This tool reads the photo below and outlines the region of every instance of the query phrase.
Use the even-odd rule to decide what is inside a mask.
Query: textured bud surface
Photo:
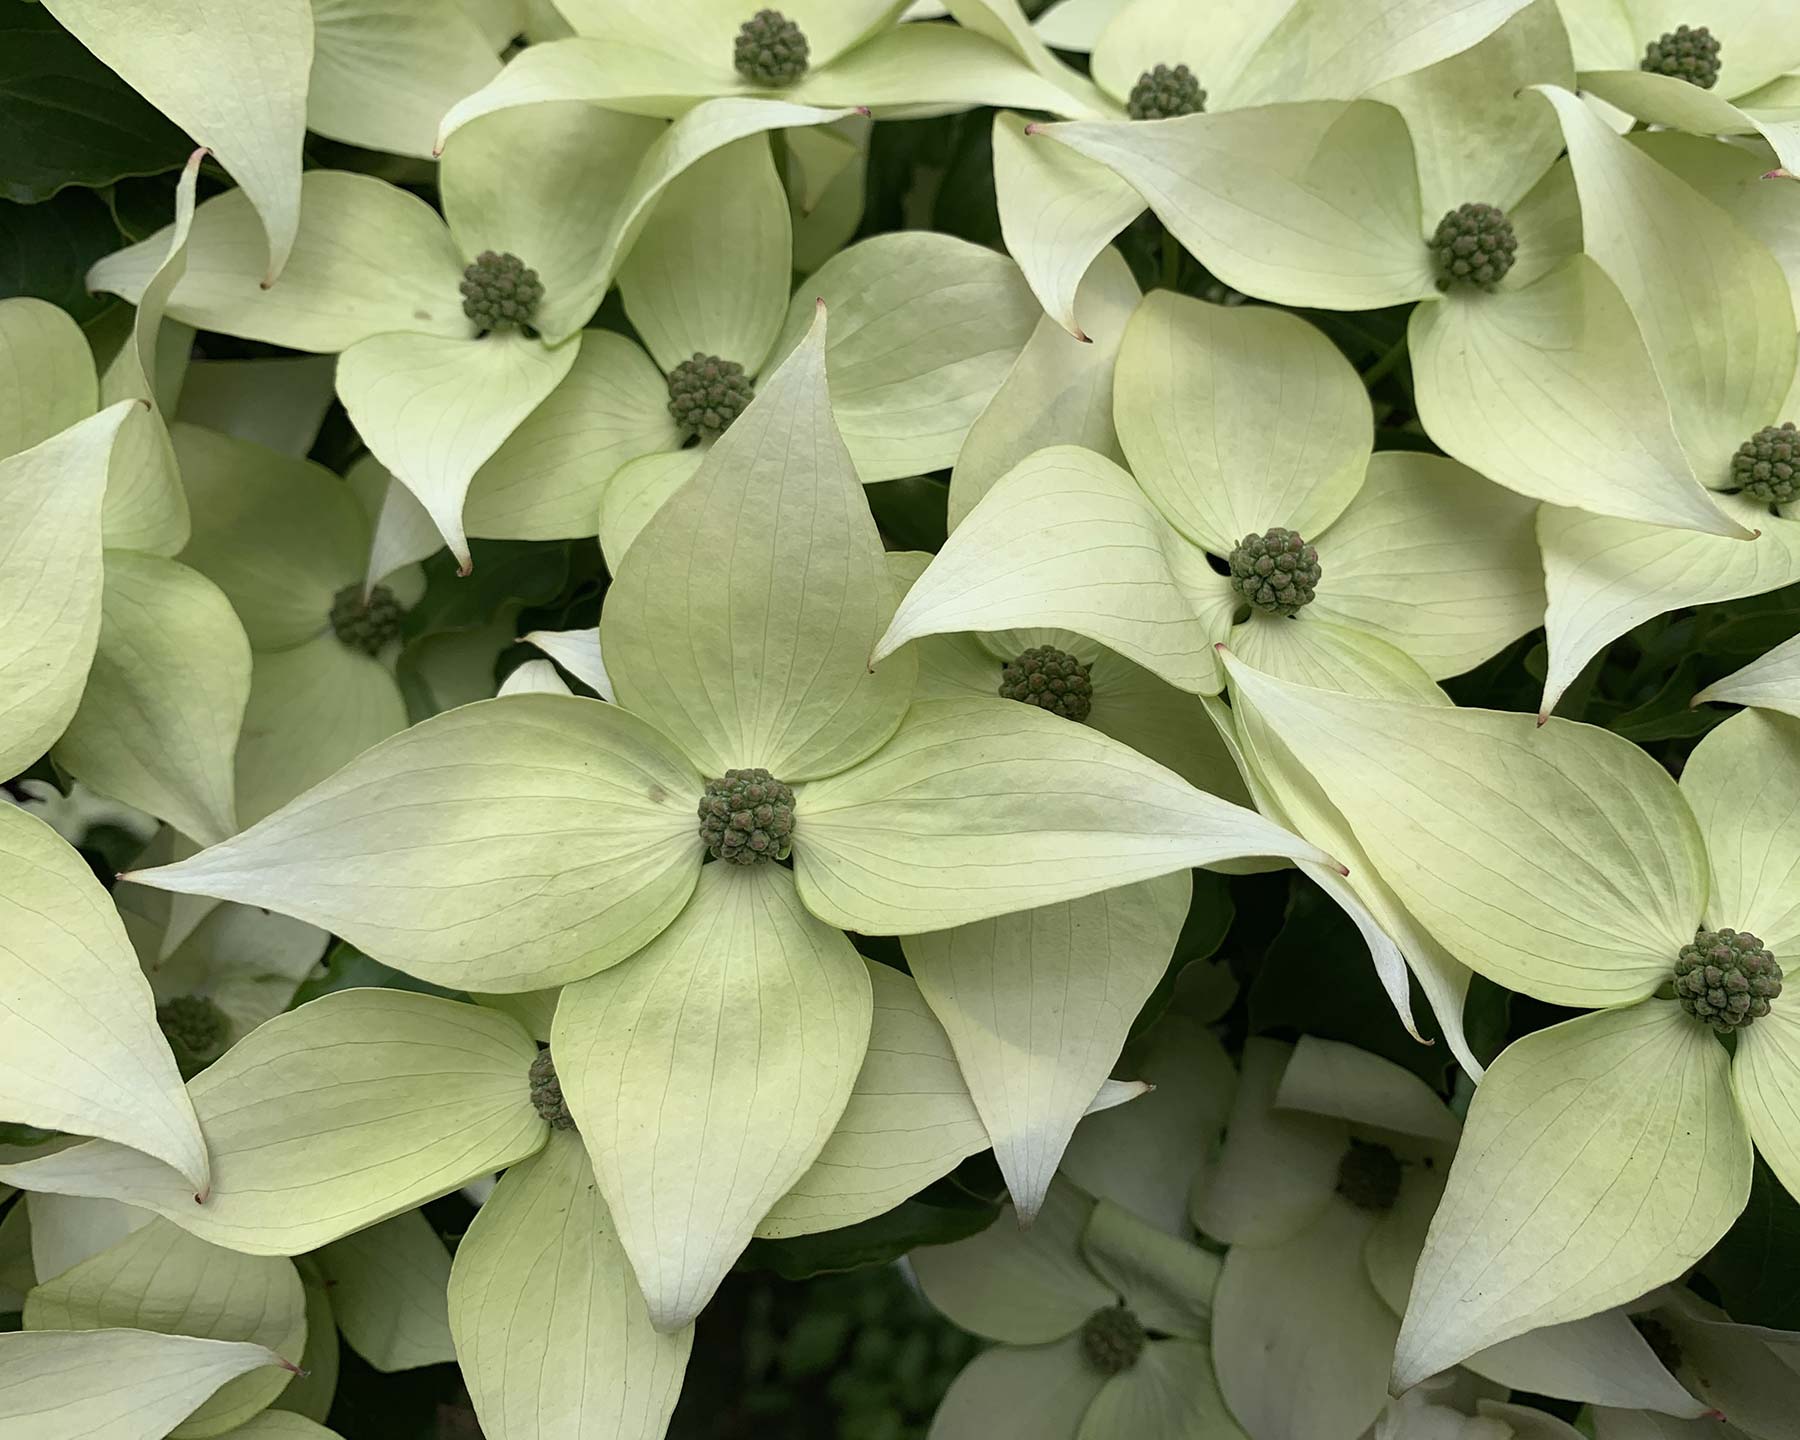
[[[1445,214],[1429,241],[1440,291],[1461,285],[1490,291],[1514,264],[1517,241],[1511,222],[1500,208],[1473,201]]]
[[[1647,45],[1640,69],[1685,80],[1701,88],[1712,88],[1718,78],[1720,45],[1706,26],[1691,28],[1684,24]]]
[[[381,585],[375,586],[365,603],[361,583],[352,583],[338,591],[334,597],[329,619],[333,632],[345,646],[373,656],[398,637],[405,612],[391,590]]]
[[[1336,1191],[1358,1209],[1378,1212],[1390,1211],[1399,1197],[1403,1171],[1398,1157],[1386,1146],[1352,1139],[1340,1161]]]
[[[156,1018],[174,1056],[183,1080],[190,1078],[221,1055],[229,1042],[230,1020],[210,998],[196,995],[186,995],[173,998],[157,1007]]]
[[[809,62],[809,45],[799,26],[776,9],[761,9],[741,26],[735,41],[734,63],[738,72],[748,83],[765,88],[775,88],[793,84],[806,73]]]
[[[740,363],[696,353],[691,358],[679,364],[668,376],[669,410],[678,425],[696,432],[704,438],[716,438],[747,408],[753,397],[753,388]]]
[[[698,808],[700,835],[712,858],[747,865],[766,860],[787,859],[794,821],[794,795],[792,789],[776,779],[764,768],[728,770],[723,778],[708,780]]]
[[[1133,1368],[1142,1353],[1147,1337],[1141,1324],[1131,1310],[1121,1304],[1104,1308],[1093,1313],[1084,1324],[1081,1333],[1081,1343],[1084,1359],[1096,1371],[1109,1377]]]
[[[574,1129],[576,1124],[569,1110],[559,1081],[550,1050],[546,1048],[540,1052],[530,1067],[528,1074],[529,1096],[537,1112],[553,1129]]]
[[[1140,75],[1128,98],[1128,116],[1133,120],[1151,120],[1177,117],[1202,112],[1207,94],[1186,64],[1171,66],[1159,64]]]
[[[1782,972],[1774,957],[1754,934],[1726,929],[1697,931],[1694,941],[1680,950],[1674,968],[1676,995],[1687,1012],[1723,1035],[1770,1013],[1770,1002],[1782,993]]]
[[[1772,504],[1786,504],[1800,497],[1800,432],[1793,421],[1776,426],[1765,426],[1739,446],[1731,460],[1732,483],[1753,498]]]
[[[1294,531],[1276,526],[1259,535],[1254,533],[1245,536],[1228,556],[1231,588],[1254,607],[1275,616],[1290,617],[1313,600],[1322,572],[1315,548]]]
[[[1090,679],[1090,667],[1058,648],[1048,645],[1028,649],[1004,666],[998,692],[1001,697],[1033,705],[1074,721],[1085,721],[1091,712],[1093,691]]]
[[[484,331],[528,325],[545,292],[536,272],[514,254],[483,251],[465,270],[460,286],[464,313]]]

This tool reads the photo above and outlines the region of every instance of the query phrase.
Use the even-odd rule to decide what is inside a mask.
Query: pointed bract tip
[[[1334,859],[1330,861],[1341,877],[1348,877],[1351,873],[1350,869],[1340,861]]]
[[[852,107],[855,113],[865,118],[872,118],[872,112],[870,107],[859,105]]]
[[[1535,721],[1536,727],[1540,729],[1546,725],[1550,717],[1549,710],[1540,710],[1535,717]]]
[[[1765,180],[1778,179],[1787,179],[1791,180],[1800,178],[1784,168],[1779,167],[1762,174],[1760,178]]]
[[[1092,337],[1087,334],[1081,329],[1077,327],[1070,332],[1076,340],[1083,344],[1093,344]]]
[[[210,1198],[211,1188],[210,1184],[196,1193],[193,1198],[196,1204],[204,1206]]]
[[[289,1361],[285,1357],[277,1356],[277,1362],[281,1367],[295,1377],[306,1378],[311,1372],[301,1368]]]
[[[1034,1227],[1042,1203],[1041,1199],[1038,1206],[1028,1210],[1019,1206],[1015,1200],[1015,1215],[1019,1231],[1029,1231]]]
[[[1041,129],[1040,122],[1029,122],[1024,128],[1024,134],[1027,136],[1035,136],[1039,134]]]
[[[815,317],[823,317],[827,311],[826,300],[821,296],[815,297]]]
[[[202,145],[196,147],[190,154],[183,168],[190,170],[196,169],[210,152],[209,147]]]

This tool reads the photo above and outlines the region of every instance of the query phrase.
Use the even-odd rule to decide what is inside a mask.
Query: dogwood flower
[[[1800,1192],[1800,1160],[1789,1121],[1800,1099],[1800,1029],[1782,996],[1781,964],[1800,955],[1794,876],[1800,872],[1800,723],[1779,713],[1747,709],[1713,730],[1691,755],[1678,785],[1641,751],[1610,733],[1554,719],[1539,728],[1530,716],[1375,701],[1289,684],[1228,658],[1235,704],[1281,741],[1285,766],[1325,795],[1403,903],[1458,959],[1497,982],[1556,1004],[1602,1008],[1515,1041],[1486,1072],[1420,1262],[1395,1358],[1394,1382],[1405,1387],[1495,1342],[1627,1302],[1682,1273],[1720,1237],[1745,1206],[1755,1146],[1790,1192]]]
[[[597,1176],[658,1324],[676,1330],[697,1313],[761,1217],[811,1163],[845,1105],[867,1045],[871,1001],[865,969],[840,931],[914,933],[956,926],[1244,854],[1325,857],[1261,817],[1208,795],[1098,733],[1000,699],[912,703],[912,661],[869,670],[868,650],[891,610],[885,560],[860,484],[829,415],[822,318],[631,547],[608,593],[600,639],[618,705],[560,695],[516,694],[439,715],[369,750],[331,778],[224,845],[134,878],[159,887],[261,905],[328,928],[380,961],[457,988],[504,992],[566,985],[555,1015],[559,1073],[594,1154]]]

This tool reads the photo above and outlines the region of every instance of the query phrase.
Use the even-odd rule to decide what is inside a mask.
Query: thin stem
[[[1165,227],[1162,240],[1162,287],[1172,290],[1178,290],[1182,259],[1182,247]]]
[[[1366,388],[1371,387],[1389,374],[1407,352],[1407,336],[1403,333],[1361,376]]]

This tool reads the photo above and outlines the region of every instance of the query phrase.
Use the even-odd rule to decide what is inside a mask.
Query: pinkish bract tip
[[[1025,136],[1035,136],[1040,133],[1040,122],[1029,122],[1024,129]]]
[[[1536,727],[1540,729],[1547,724],[1550,715],[1548,711],[1540,711],[1536,717]]]

